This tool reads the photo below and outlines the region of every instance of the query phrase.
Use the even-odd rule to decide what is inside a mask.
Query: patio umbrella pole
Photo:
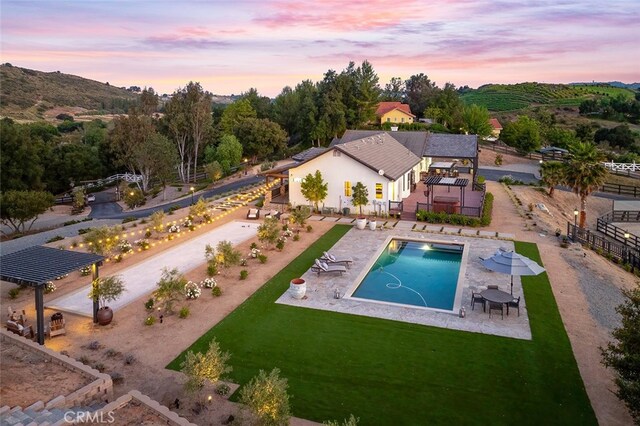
[[[513,297],[513,275],[511,275],[511,294]]]

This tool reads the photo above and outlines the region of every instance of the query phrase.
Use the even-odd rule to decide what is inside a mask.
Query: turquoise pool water
[[[463,245],[398,240],[394,239],[390,241],[360,284],[352,294],[351,297],[430,308],[449,310],[453,309],[461,263],[463,249]]]

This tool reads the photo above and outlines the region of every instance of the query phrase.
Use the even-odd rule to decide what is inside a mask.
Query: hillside
[[[0,80],[1,84],[0,99],[0,115],[22,120],[36,120],[52,115],[46,112],[53,110],[104,113],[125,113],[129,105],[137,100],[138,95],[120,88],[96,81],[58,72],[44,72],[2,64],[0,68]]]
[[[473,103],[487,107],[491,111],[511,111],[539,105],[545,105],[559,107],[577,107],[584,100],[599,96],[615,96],[622,94],[630,98],[634,97],[634,91],[624,88],[614,87],[604,84],[567,85],[563,84],[520,83],[511,85],[490,84],[482,86],[477,89],[465,92],[461,96],[465,103]]]

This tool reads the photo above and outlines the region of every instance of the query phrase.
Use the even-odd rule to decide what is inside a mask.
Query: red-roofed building
[[[400,102],[380,102],[377,107],[376,114],[381,124],[386,122],[398,124],[405,123],[413,123],[415,119],[415,115],[411,113],[410,106],[407,104],[403,104]]]
[[[494,118],[489,118],[489,122],[492,128],[492,136],[499,138],[500,133],[503,128],[498,119]]]

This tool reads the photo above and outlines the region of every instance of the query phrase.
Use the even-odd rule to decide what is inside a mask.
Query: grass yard
[[[288,288],[290,279],[302,275],[322,252],[328,249],[348,231],[348,226],[336,225],[267,283],[248,300],[194,343],[188,350],[205,351],[214,335],[223,349],[230,351],[233,370],[230,380],[244,385],[261,369],[281,368],[281,376],[288,378],[294,415],[317,421],[346,418],[351,413],[360,418],[363,425],[462,424],[598,424],[587,396],[546,275],[522,278],[534,340],[527,341],[309,309],[278,305],[273,302]],[[517,242],[516,251],[540,262],[537,245]],[[169,364],[168,368],[178,369],[184,353]]]

